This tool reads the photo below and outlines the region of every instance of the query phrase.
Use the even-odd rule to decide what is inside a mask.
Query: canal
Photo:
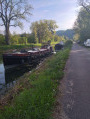
[[[3,63],[0,63],[0,94],[5,93],[3,92],[7,92],[5,91],[9,89],[7,88],[13,87],[13,86],[19,78],[25,74],[26,73],[30,71],[34,68],[36,67],[36,65],[32,66],[28,65],[16,65],[4,67]]]
[[[1,63],[0,66],[0,90],[4,84],[5,86],[5,69],[3,63]]]

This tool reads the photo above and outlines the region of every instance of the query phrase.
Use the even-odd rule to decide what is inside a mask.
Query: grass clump
[[[37,70],[34,71],[29,75],[25,77],[25,80],[27,80],[29,86],[31,87],[26,88],[25,84],[23,82],[19,85],[23,85],[23,91],[22,91],[16,96],[15,97],[10,104],[7,105],[9,106],[5,106],[3,110],[0,111],[0,119],[50,119],[53,106],[55,102],[55,97],[58,84],[58,81],[63,77],[64,73],[63,69],[64,69],[66,61],[68,58],[70,50],[70,46],[52,56],[46,60],[44,64]]]

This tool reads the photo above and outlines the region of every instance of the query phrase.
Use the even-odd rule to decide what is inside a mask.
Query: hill
[[[69,38],[69,39],[73,39],[74,34],[74,30],[70,29],[66,29],[68,30],[60,30],[56,31],[56,35],[61,36],[65,36]]]

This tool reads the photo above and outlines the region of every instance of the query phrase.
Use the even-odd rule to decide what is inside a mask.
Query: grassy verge
[[[44,63],[38,70],[34,70],[31,74],[26,74],[19,84],[14,88],[13,94],[11,94],[11,97],[9,103],[6,104],[8,105],[4,107],[0,112],[0,119],[48,119],[48,118],[50,119],[53,106],[55,102],[55,97],[58,84],[59,80],[62,79],[62,78],[64,74],[64,70],[63,72],[65,65],[66,61],[68,58],[70,50],[71,45],[69,45],[62,51],[61,51],[47,59]]]

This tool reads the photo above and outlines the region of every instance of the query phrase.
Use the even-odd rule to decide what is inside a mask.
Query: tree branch
[[[9,25],[12,26],[17,27],[19,25]]]
[[[83,8],[85,8],[88,13],[90,13],[90,9],[86,6],[83,4],[82,3]]]
[[[90,7],[89,9],[90,5],[90,2],[87,0],[88,1],[80,0],[79,0],[79,4],[90,14]]]

